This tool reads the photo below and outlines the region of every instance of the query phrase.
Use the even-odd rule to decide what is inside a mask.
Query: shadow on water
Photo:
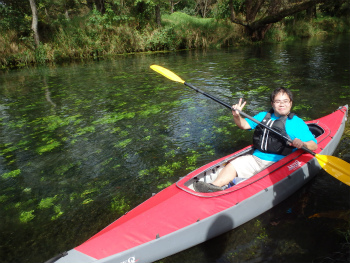
[[[213,260],[219,257],[224,252],[225,248],[221,243],[226,243],[224,242],[229,240],[227,238],[223,240],[221,238],[220,242],[216,242],[215,238],[207,242],[206,242],[200,245],[200,247],[204,252],[204,256],[208,261]],[[219,216],[211,226],[208,231],[207,235],[207,239],[210,239],[217,236],[218,232],[223,232],[222,229],[225,229],[224,233],[233,228],[234,224],[234,223],[230,217],[225,215],[221,215],[223,216]]]

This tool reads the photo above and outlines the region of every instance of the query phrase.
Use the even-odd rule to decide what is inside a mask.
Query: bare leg
[[[221,171],[218,176],[212,183],[214,185],[222,187],[223,186],[229,184],[237,175],[237,173],[234,167],[231,163],[228,163]]]

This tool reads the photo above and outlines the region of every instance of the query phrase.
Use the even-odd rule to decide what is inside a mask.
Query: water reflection
[[[277,86],[283,85],[291,88],[296,96],[295,112],[304,119],[317,118],[334,110],[337,106],[348,103],[350,95],[349,84],[349,62],[348,35],[326,41],[257,46],[246,48],[205,51],[184,51],[174,53],[128,56],[108,61],[62,66],[24,69],[3,73],[0,77],[0,145],[1,149],[0,162],[1,241],[0,257],[9,262],[42,262],[60,252],[74,247],[133,207],[195,168],[234,151],[250,143],[251,134],[237,129],[233,124],[230,111],[187,88],[163,78],[149,69],[150,64],[158,64],[170,69],[187,81],[231,105],[241,97],[248,101],[246,112],[251,115],[268,108],[270,91]],[[250,239],[243,245],[231,235],[242,235],[247,230],[253,237],[261,236],[264,241],[264,226],[254,221],[228,234],[220,243],[225,249],[224,254],[227,260],[229,253],[236,253],[250,247],[255,247]],[[311,199],[331,188],[324,174],[320,187],[316,189]],[[198,262],[207,262],[199,247],[193,249]],[[329,204],[338,200],[344,207],[344,197],[348,192],[342,190],[335,200],[330,198]],[[163,262],[183,262],[184,252],[180,256],[167,259]]]

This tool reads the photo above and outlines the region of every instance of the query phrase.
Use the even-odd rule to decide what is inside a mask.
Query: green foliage
[[[124,14],[120,14],[120,15],[116,14],[109,5],[107,5],[106,12],[102,15],[95,7],[92,11],[91,15],[89,16],[88,25],[101,26],[105,29],[109,29],[113,28],[113,27],[127,22],[132,19],[130,16]]]
[[[155,20],[154,15],[154,9],[155,3],[151,0],[135,0],[133,4],[130,9],[130,13],[132,17],[134,17],[138,24],[137,29],[142,29],[150,22]]]
[[[9,30],[16,30],[20,35],[24,34],[28,34],[30,31],[30,21],[24,14],[20,12],[20,10],[15,8],[11,6],[0,4],[0,32],[5,32]]]
[[[230,18],[231,14],[230,8],[229,5],[229,0],[218,0],[216,4],[214,5],[213,10],[214,17],[217,19],[225,19]],[[241,12],[242,12],[241,8],[244,3],[244,0],[231,0],[233,3],[233,7],[236,15],[237,15]]]
[[[155,30],[146,41],[146,48],[153,51],[166,50],[174,50],[178,49],[181,45],[181,43],[182,39],[178,37],[178,35],[175,30],[175,26],[171,25],[167,26],[165,26]]]
[[[112,0],[105,4],[102,13],[88,3],[89,10],[79,1],[38,1],[39,26],[42,43],[35,49],[31,28],[31,14],[28,1],[22,0],[11,1],[5,0],[5,5],[0,5],[0,15],[4,18],[0,22],[0,50],[2,54],[0,61],[0,67],[18,67],[31,64],[58,63],[75,60],[90,59],[97,59],[127,53],[137,52],[219,47],[249,43],[244,27],[229,22],[230,13],[228,0],[220,0],[209,7],[209,11],[214,14],[215,18],[204,18],[195,17],[196,7],[194,1],[181,1],[175,5],[175,9],[183,11],[167,14],[169,6],[166,2],[155,2],[151,0],[141,0],[122,2]],[[268,41],[283,41],[293,37],[302,38],[327,34],[331,32],[348,32],[350,27],[349,20],[346,16],[346,12],[349,8],[348,2],[342,0],[338,5],[323,4],[318,11],[318,19],[313,21],[305,20],[305,12],[301,12],[280,22],[275,24],[267,34]],[[233,0],[236,16],[244,21],[244,0]],[[158,3],[162,9],[162,26],[158,27],[155,23],[154,7]],[[324,17],[328,14],[334,17]]]

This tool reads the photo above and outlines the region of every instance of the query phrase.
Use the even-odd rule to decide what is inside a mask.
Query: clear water
[[[153,64],[164,66],[188,82],[232,105],[242,96],[247,102],[245,112],[251,115],[269,108],[269,93],[278,86],[287,86],[294,92],[294,111],[305,120],[317,118],[329,113],[350,101],[349,61],[349,34],[323,39],[314,39],[287,43],[204,51],[190,51],[122,56],[113,60],[60,66],[23,69],[0,73],[0,218],[0,262],[42,262],[81,243],[129,210],[197,167],[242,148],[251,143],[251,133],[239,130],[233,123],[230,111],[200,94],[180,84],[171,81],[148,68]],[[349,227],[349,188],[322,171],[315,179],[280,205],[242,226],[208,242],[162,260],[159,262],[307,262],[316,262],[340,250],[345,239],[343,233]],[[349,140],[345,137],[335,154],[350,162]],[[308,218],[316,214],[321,216]]]

